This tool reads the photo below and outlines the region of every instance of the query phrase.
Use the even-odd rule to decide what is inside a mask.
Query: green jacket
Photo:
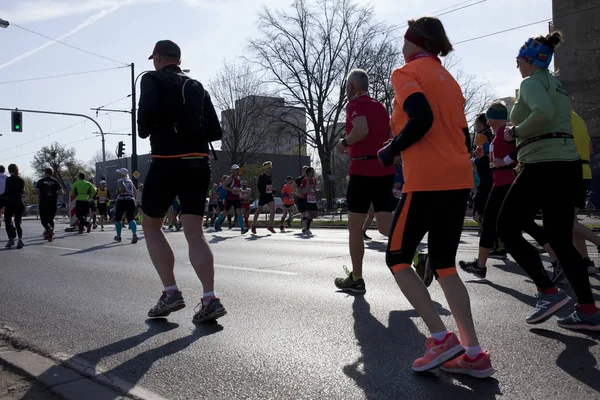
[[[95,188],[92,184],[85,180],[79,180],[74,182],[72,188],[71,195],[75,196],[77,201],[88,201],[95,196],[96,192]]]
[[[517,146],[525,140],[548,133],[567,133],[572,134],[571,113],[571,103],[566,90],[559,80],[546,69],[540,69],[521,82],[519,93],[510,115],[511,122],[516,126],[517,136]],[[573,139],[564,139],[554,138],[541,140],[529,144],[520,149],[518,153],[518,161],[528,163],[551,161],[571,161],[580,159]]]

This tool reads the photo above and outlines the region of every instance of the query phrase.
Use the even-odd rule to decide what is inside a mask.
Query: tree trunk
[[[334,209],[333,198],[334,200],[334,194],[332,190],[332,181],[328,178],[332,175],[331,162],[331,151],[326,151],[322,154],[320,154],[320,158],[321,162],[324,187],[325,196],[327,200],[327,209]]]

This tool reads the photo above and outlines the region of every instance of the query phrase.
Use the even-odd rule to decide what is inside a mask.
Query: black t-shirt
[[[23,200],[25,184],[24,180],[18,176],[11,175],[6,181],[5,191],[3,195],[7,202],[7,204],[15,205],[23,203]]]
[[[40,203],[49,204],[56,204],[58,199],[58,191],[62,189],[60,183],[55,179],[50,177],[46,177],[41,179],[37,182],[36,187],[40,192],[39,197]]]
[[[301,184],[305,177],[305,176],[302,175],[300,176],[299,177],[295,179],[295,183],[298,188],[299,188]]]
[[[262,174],[259,176],[257,185],[260,194],[263,195],[267,194],[267,188],[268,184],[272,186],[272,176],[264,173],[260,173]],[[268,194],[273,194],[271,193],[273,192],[269,193]]]

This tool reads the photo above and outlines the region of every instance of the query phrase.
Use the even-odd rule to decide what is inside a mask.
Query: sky
[[[131,109],[131,69],[122,64],[135,63],[135,74],[154,67],[148,59],[157,40],[170,39],[179,44],[182,50],[182,68],[191,70],[190,76],[206,83],[218,73],[224,61],[233,61],[252,56],[247,49],[247,39],[257,37],[256,15],[263,7],[287,9],[291,0],[3,0],[0,4],[0,18],[84,50],[80,51],[54,42],[14,26],[0,30],[0,108],[34,109],[85,114],[96,119],[96,111],[89,110],[118,100],[106,108]],[[469,2],[458,0],[399,1],[395,0],[356,0],[362,4],[369,4],[374,8],[377,19],[392,24],[404,24],[408,19],[420,17],[461,3],[475,5],[440,17],[452,42],[457,42],[552,17],[552,0],[473,0]],[[101,147],[101,139],[94,134],[97,130],[94,123],[77,118],[24,113],[22,133],[11,133],[10,112],[0,110],[0,164],[17,163],[25,175],[35,176],[30,164],[36,151],[55,141],[76,149],[78,159],[87,162]],[[521,79],[515,64],[515,56],[526,38],[548,32],[547,22],[454,46],[455,56],[460,62],[461,69],[487,83],[499,98],[513,95]],[[96,120],[105,132],[126,133],[131,132],[131,116],[125,113],[106,114],[100,112]],[[131,152],[131,138],[127,136],[106,135],[106,149],[114,151],[119,140],[126,141],[126,155]],[[87,74],[36,80],[27,79],[106,69],[110,70]],[[150,148],[147,140],[138,139],[138,154],[148,153]]]

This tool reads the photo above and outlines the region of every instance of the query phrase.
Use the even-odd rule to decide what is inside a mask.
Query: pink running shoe
[[[267,229],[268,231],[274,234],[276,233],[276,232],[272,226],[269,226]]]
[[[412,365],[412,371],[421,372],[433,369],[459,356],[465,352],[463,347],[456,336],[453,332],[448,332],[443,340],[438,341],[431,337],[426,340],[426,350],[424,356],[415,360]]]
[[[496,372],[492,366],[489,354],[486,350],[473,358],[471,358],[464,354],[457,358],[445,363],[441,368],[445,372],[466,374],[476,378],[488,378]]]

